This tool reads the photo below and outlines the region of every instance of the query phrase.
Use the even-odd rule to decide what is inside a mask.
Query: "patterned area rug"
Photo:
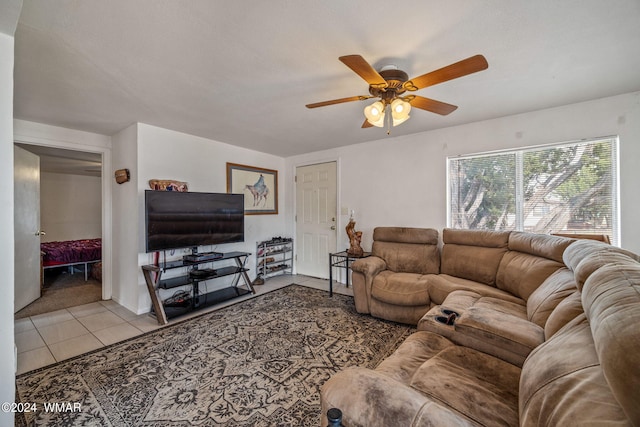
[[[26,420],[17,419],[17,425],[61,426],[317,426],[320,414],[319,391],[322,384],[334,373],[348,366],[374,367],[394,350],[413,331],[411,327],[381,320],[356,313],[352,297],[334,294],[330,299],[327,292],[295,285],[291,286],[197,317],[91,353],[19,376],[16,381],[19,402],[36,402],[38,412],[25,414]],[[81,406],[81,411],[44,411],[44,403],[71,403],[66,409]]]

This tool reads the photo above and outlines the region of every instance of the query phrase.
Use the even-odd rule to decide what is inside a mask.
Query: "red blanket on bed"
[[[41,243],[41,250],[44,254],[43,265],[47,266],[101,260],[101,238],[96,239],[89,239],[55,242]]]

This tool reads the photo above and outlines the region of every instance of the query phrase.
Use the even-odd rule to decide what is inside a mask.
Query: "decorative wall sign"
[[[151,179],[149,182],[149,186],[151,190],[167,191],[188,192],[188,183],[181,181],[172,180]]]
[[[262,214],[278,214],[278,199],[277,176],[279,171],[232,163],[227,163],[227,193],[244,194],[245,210],[245,215]]]

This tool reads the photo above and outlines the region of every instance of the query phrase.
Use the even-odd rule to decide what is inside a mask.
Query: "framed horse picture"
[[[277,179],[278,171],[233,163],[227,163],[227,193],[244,194],[245,215],[270,214],[278,214],[278,183]]]

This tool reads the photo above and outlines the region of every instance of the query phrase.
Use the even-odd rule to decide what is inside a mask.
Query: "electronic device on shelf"
[[[210,276],[216,273],[216,269],[194,269],[189,272],[189,276],[197,278]]]
[[[220,252],[204,252],[202,253],[194,253],[183,256],[183,261],[194,262],[198,262],[223,258],[224,254]]]
[[[239,242],[244,242],[244,194],[161,191],[145,190],[145,234],[146,252]]]
[[[166,307],[187,307],[191,305],[192,298],[190,293],[186,291],[178,291],[172,296],[163,301],[163,305]]]

